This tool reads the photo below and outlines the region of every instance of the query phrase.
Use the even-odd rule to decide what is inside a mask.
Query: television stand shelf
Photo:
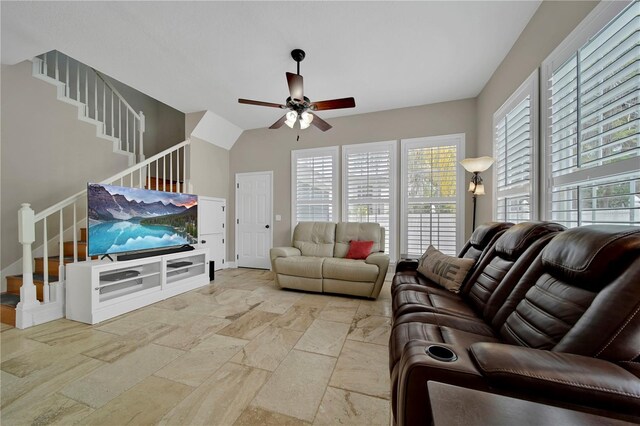
[[[176,295],[208,284],[208,250],[193,250],[190,251],[124,261],[113,262],[104,260],[95,260],[73,263],[66,266],[66,318],[90,324],[94,324],[154,303]],[[177,268],[167,267],[171,263],[184,265]]]

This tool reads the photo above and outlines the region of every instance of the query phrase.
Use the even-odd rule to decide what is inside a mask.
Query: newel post
[[[23,276],[23,280],[20,292],[20,301],[16,308],[16,328],[25,328],[31,326],[33,322],[30,315],[25,312],[30,308],[40,304],[36,296],[36,287],[33,281],[33,273],[31,245],[35,240],[35,214],[28,203],[23,203],[18,215],[18,225],[19,241],[23,247],[22,270]]]
[[[139,155],[138,162],[141,162],[145,160],[144,149],[143,135],[145,131],[146,123],[144,114],[141,110],[139,113],[140,117],[139,134]]]

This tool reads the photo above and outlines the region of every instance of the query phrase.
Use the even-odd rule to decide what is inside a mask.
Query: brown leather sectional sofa
[[[459,257],[469,254],[468,247],[475,245],[477,263],[457,295],[435,285],[416,271],[417,262],[399,262],[392,286],[394,321],[389,344],[389,352],[394,420],[399,425],[427,424],[432,420],[426,382],[436,381],[634,421],[640,421],[640,228],[623,226],[588,226],[565,230],[561,225],[545,222],[529,222],[516,225],[493,223],[478,228]]]

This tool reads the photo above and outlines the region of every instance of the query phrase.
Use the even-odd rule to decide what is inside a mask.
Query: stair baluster
[[[73,244],[73,256],[74,262],[78,262],[78,256],[77,235],[76,231],[77,217],[77,213],[76,202],[74,202],[73,205],[73,223],[72,227],[73,239],[72,238]]]
[[[64,280],[63,272],[64,274],[64,240],[63,213],[63,209],[60,209],[59,214],[59,253],[58,274],[59,280]]]
[[[33,281],[33,273],[31,245],[35,240],[35,227],[34,212],[28,203],[23,203],[19,213],[19,221],[18,225],[19,237],[19,241],[23,248],[22,271],[22,284],[20,288],[20,301],[16,308],[16,326],[19,328],[25,328],[33,325],[23,319],[22,311],[26,311],[30,308],[39,304],[36,295],[36,288]]]
[[[47,216],[43,220],[43,290],[43,303],[49,303],[49,276],[48,253],[48,248],[47,225]]]

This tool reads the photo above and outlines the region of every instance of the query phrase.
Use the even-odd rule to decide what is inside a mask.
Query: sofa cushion
[[[338,258],[325,258],[322,268],[323,276],[325,278],[347,281],[366,282],[375,282],[378,277],[379,269],[377,265],[372,264],[368,264],[363,260],[357,260]]]
[[[518,259],[531,245],[542,237],[550,233],[561,232],[567,228],[559,224],[551,222],[541,222],[531,221],[525,222],[515,225],[507,230],[496,242],[495,247],[496,254],[505,260],[514,261]]]
[[[371,249],[374,243],[373,241],[358,241],[352,240],[350,243],[349,250],[345,258],[352,259],[362,259],[362,260],[366,259],[369,254],[371,254]]]
[[[427,278],[447,289],[453,292],[458,292],[468,273],[475,263],[472,259],[463,259],[446,255],[442,253],[430,245],[423,256],[417,270]]]
[[[323,278],[323,263],[326,259],[322,257],[302,256],[292,256],[294,257],[279,258],[275,259],[275,271],[279,274],[310,278]]]
[[[420,291],[405,289],[401,289],[394,297],[392,302],[394,317],[398,317],[405,314],[413,312],[436,312],[465,317],[477,317],[477,315],[469,305],[457,295],[449,292],[449,296],[444,297],[430,291]]]
[[[592,225],[572,229],[554,238],[544,250],[542,258],[543,264],[552,275],[561,280],[570,282],[574,285],[598,291],[605,287],[618,274],[611,274],[611,271],[619,271],[629,263],[630,258],[636,255],[638,250],[640,230],[638,227],[631,227],[616,225]]]
[[[332,222],[300,222],[295,228],[293,238],[293,246],[297,248],[301,251],[302,256],[332,257],[334,251],[336,224]]]
[[[344,258],[348,253],[351,240],[360,241],[373,241],[374,243],[371,252],[375,252],[384,251],[384,242],[380,225],[377,223],[340,222],[336,225],[335,232],[335,248],[331,256],[338,258]]]

